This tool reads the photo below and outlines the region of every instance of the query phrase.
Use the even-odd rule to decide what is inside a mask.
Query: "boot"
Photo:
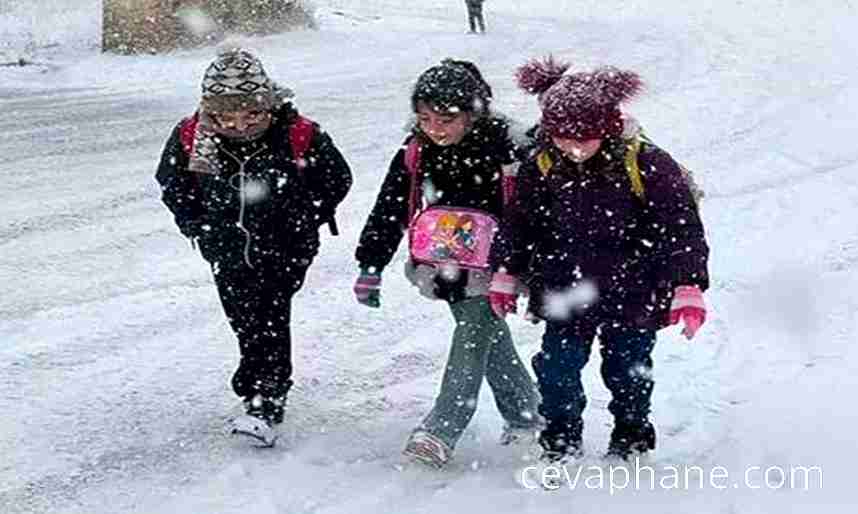
[[[656,448],[656,434],[653,425],[648,421],[641,424],[632,424],[620,422],[616,422],[612,431],[607,456],[627,460],[635,455],[642,455]]]
[[[548,423],[544,429],[540,433],[538,441],[543,450],[543,454],[540,458],[541,461],[556,462],[566,460],[569,458],[580,458],[583,454],[582,434],[583,430],[583,421],[580,419],[569,422],[559,423]]]
[[[580,459],[584,454],[580,432],[560,436],[556,435],[549,435],[543,430],[539,438],[539,442],[543,450],[536,464],[537,476],[541,477],[541,486],[547,490],[555,490],[562,487],[561,475],[555,473],[559,468],[564,467],[568,464],[573,464],[575,460]],[[551,468],[554,472],[549,475],[546,471]]]

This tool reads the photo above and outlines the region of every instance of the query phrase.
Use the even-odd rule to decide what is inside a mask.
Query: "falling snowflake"
[[[242,192],[244,200],[247,204],[252,205],[267,200],[270,193],[269,186],[263,181],[250,179],[245,182]]]
[[[196,36],[201,38],[217,30],[218,26],[216,22],[205,12],[198,8],[189,7],[181,10],[177,13],[177,17],[187,30]]]
[[[545,294],[545,312],[549,318],[561,320],[566,319],[576,311],[583,310],[593,305],[598,298],[598,291],[594,283],[590,281],[582,281],[576,285],[562,291],[549,292]]]

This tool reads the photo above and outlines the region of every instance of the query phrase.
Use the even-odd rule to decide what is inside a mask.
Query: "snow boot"
[[[556,423],[548,423],[539,435],[538,441],[543,451],[543,457],[547,460],[562,460],[568,457],[578,458],[583,454],[582,445],[583,422],[580,418],[570,422]],[[544,460],[541,456],[540,460]]]
[[[411,459],[431,467],[438,469],[442,468],[450,459],[452,455],[452,449],[445,443],[437,437],[425,431],[416,431],[410,437],[403,451],[403,455]]]
[[[623,460],[628,460],[633,456],[646,454],[649,450],[654,450],[656,446],[656,434],[653,425],[648,421],[641,424],[633,424],[617,422],[611,434],[611,438],[606,456],[616,458]]]
[[[561,448],[547,448],[540,443],[543,447],[543,451],[539,458],[540,463],[557,466],[562,465],[583,457],[584,453],[581,440],[566,445]]]
[[[543,489],[550,491],[558,489],[562,487],[564,482],[562,477],[566,476],[566,472],[557,472],[562,468],[573,463],[577,460],[583,457],[584,453],[582,445],[580,440],[564,441],[564,444],[550,447],[546,447],[541,437],[540,444],[543,448],[542,453],[538,459],[536,465],[536,476],[540,478],[539,482]]]

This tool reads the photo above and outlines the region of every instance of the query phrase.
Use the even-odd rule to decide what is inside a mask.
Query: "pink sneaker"
[[[443,467],[450,459],[452,455],[452,450],[445,443],[435,436],[425,431],[416,431],[410,437],[403,451],[404,455],[423,464],[439,469]]]

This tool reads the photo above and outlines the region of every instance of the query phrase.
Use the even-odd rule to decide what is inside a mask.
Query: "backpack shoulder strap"
[[[316,123],[310,119],[297,114],[295,119],[289,127],[288,134],[294,160],[300,176],[305,168],[303,164],[297,163],[302,159],[309,148],[316,130]],[[331,235],[336,236],[340,234],[335,219],[332,215],[327,221]]]
[[[409,176],[410,186],[407,224],[410,224],[419,208],[420,202],[420,168],[421,146],[416,138],[412,137],[408,142],[405,149],[404,163]]]
[[[554,164],[552,159],[548,150],[544,150],[539,152],[536,159],[537,166],[540,172],[543,176],[547,176],[550,172]]]
[[[625,165],[628,176],[630,180],[632,190],[637,197],[643,201],[645,200],[645,190],[642,176],[638,162],[638,158],[642,145],[654,145],[650,139],[642,133],[631,141],[627,143],[627,149],[625,157]],[[694,179],[692,172],[681,163],[676,162],[683,180],[685,181],[689,188],[697,205],[704,196],[704,193]]]
[[[641,147],[641,137],[636,136],[626,143],[627,147],[624,160],[628,178],[629,178],[632,191],[641,201],[645,200],[645,191],[642,177],[638,161],[638,157]]]
[[[186,154],[191,155],[194,147],[194,141],[196,129],[199,119],[198,113],[194,113],[194,114],[183,119],[180,123],[179,133],[181,145]]]
[[[298,115],[289,128],[289,141],[293,152],[293,156],[296,161],[302,159],[307,150],[308,150],[315,132],[315,123],[311,120],[302,116]],[[303,170],[303,167],[298,168]]]
[[[421,152],[421,148],[419,144],[416,140],[416,138],[411,138],[406,146],[405,151],[404,162],[407,170],[411,175],[415,175],[419,172],[419,168]]]

